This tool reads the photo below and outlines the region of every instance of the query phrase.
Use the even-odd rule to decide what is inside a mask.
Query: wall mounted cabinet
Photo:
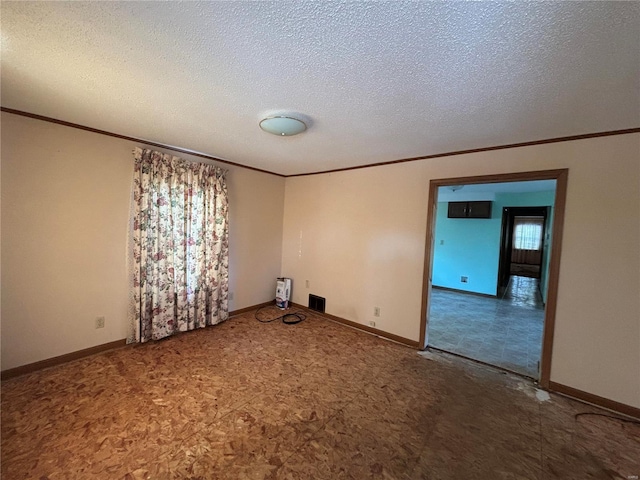
[[[448,202],[448,218],[491,218],[492,201],[471,201],[469,202]]]

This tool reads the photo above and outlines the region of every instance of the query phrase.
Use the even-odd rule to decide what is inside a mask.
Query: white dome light
[[[302,121],[291,117],[281,116],[274,116],[272,117],[268,117],[262,120],[259,125],[261,129],[269,133],[280,136],[292,136],[304,132],[307,128],[306,124]]]

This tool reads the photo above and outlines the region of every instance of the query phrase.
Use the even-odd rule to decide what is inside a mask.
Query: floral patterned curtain
[[[160,339],[173,334],[220,323],[228,318],[228,209],[225,170],[212,165],[185,161],[181,158],[146,149],[135,148],[134,153],[135,165],[132,204],[132,230],[131,245],[132,293],[131,329],[129,340],[143,342]]]

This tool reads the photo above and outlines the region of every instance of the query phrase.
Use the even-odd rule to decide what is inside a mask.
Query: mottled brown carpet
[[[411,349],[313,316],[293,327],[281,323],[259,324],[250,312],[220,325],[149,344],[127,347],[2,382],[2,479],[341,479],[594,479],[629,478],[640,473],[640,426],[597,416],[573,416],[580,412],[599,412],[595,409],[552,394],[550,401],[538,401],[533,385],[522,379],[439,353],[421,355]]]

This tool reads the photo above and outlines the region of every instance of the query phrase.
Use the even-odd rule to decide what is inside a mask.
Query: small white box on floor
[[[291,278],[277,278],[276,295],[276,306],[281,309],[285,309],[289,307],[290,296],[291,292]]]

